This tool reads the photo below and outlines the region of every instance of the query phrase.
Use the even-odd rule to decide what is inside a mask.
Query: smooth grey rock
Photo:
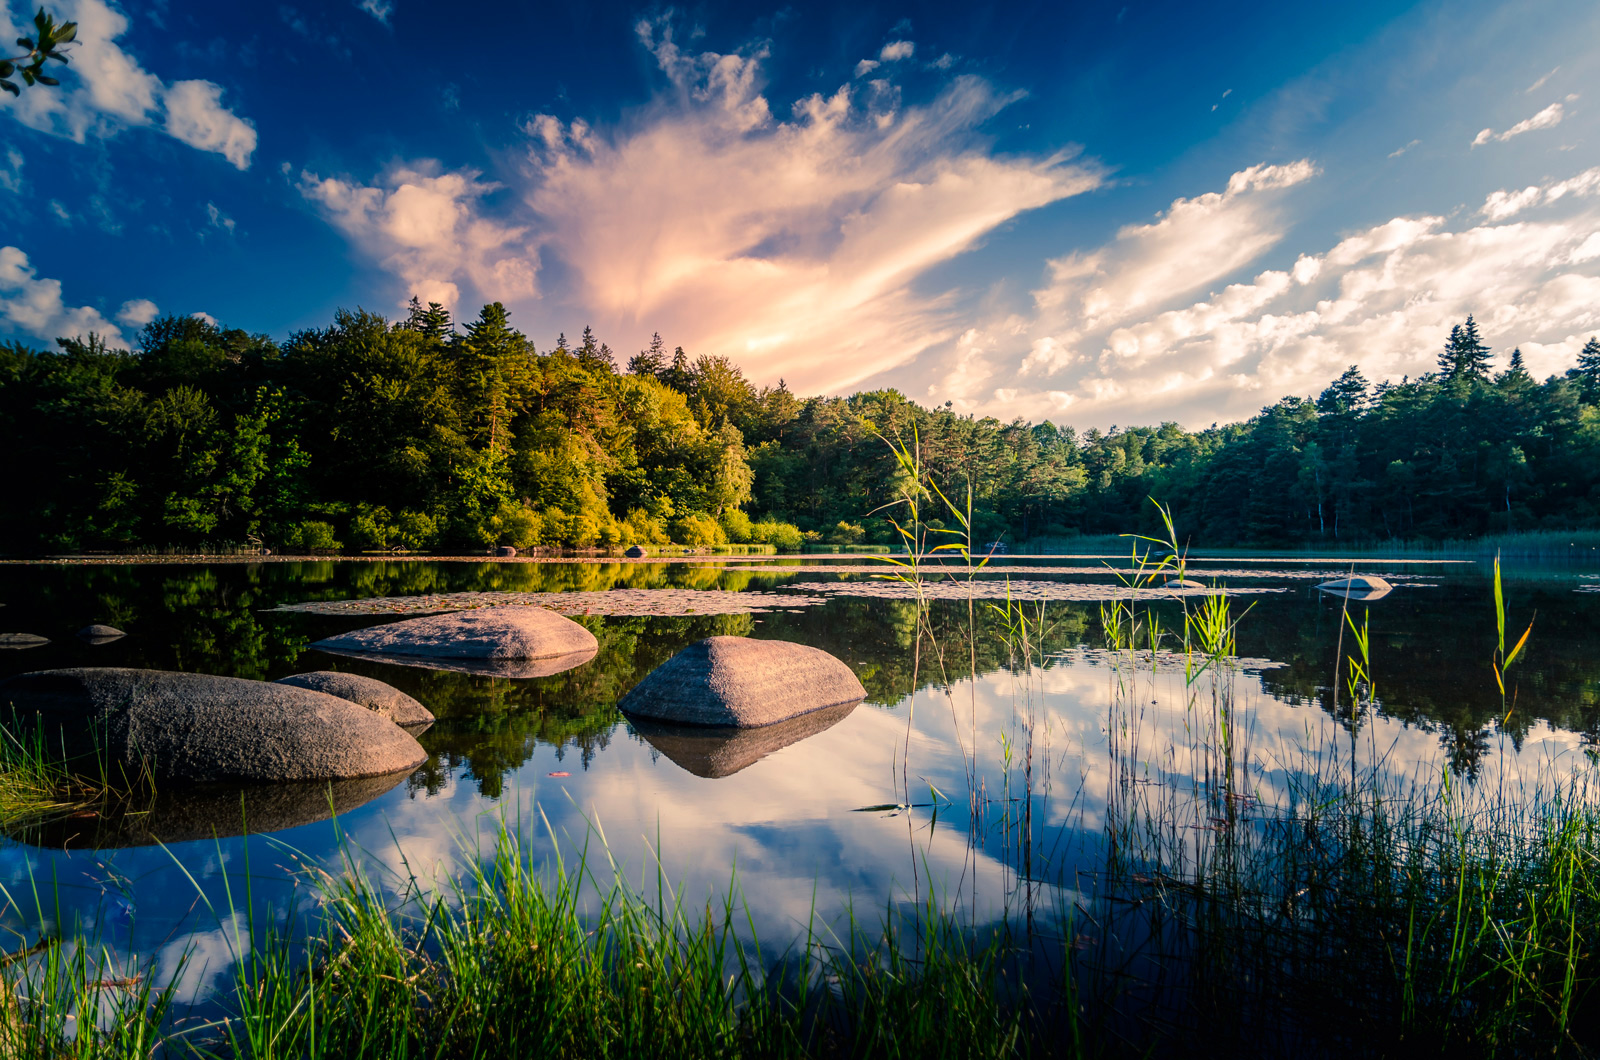
[[[640,717],[629,718],[631,727],[651,745],[676,764],[694,775],[709,779],[719,779],[738,772],[776,751],[816,735],[837,724],[850,714],[858,704],[849,703],[810,712],[788,720],[754,728],[675,725]]]
[[[386,683],[370,677],[333,671],[316,671],[282,678],[276,683],[305,688],[335,696],[379,713],[399,725],[406,727],[431,724],[436,717],[416,699]]]
[[[1188,578],[1171,578],[1163,583],[1164,587],[1171,588],[1206,588],[1207,586],[1202,582]]]
[[[644,558],[647,554],[646,550],[637,544],[629,547],[625,552],[624,555],[631,558]]]
[[[125,632],[109,625],[93,624],[77,631],[77,636],[88,643],[97,645],[107,643],[126,636]]]
[[[1321,583],[1316,587],[1322,589],[1333,590],[1388,591],[1394,587],[1382,577],[1363,575],[1349,577]]]
[[[421,657],[431,661],[417,664],[440,669],[460,669],[459,660],[475,660],[496,663],[554,658],[598,651],[598,642],[588,630],[572,620],[540,607],[507,607],[432,615],[369,627],[313,643],[312,647],[337,654],[357,653],[365,657],[383,657],[388,661],[405,661],[404,657]]]
[[[50,639],[32,634],[15,634],[0,634],[0,649],[23,649],[37,647],[50,643]]]
[[[92,816],[59,816],[7,826],[6,833],[17,840],[47,849],[100,849],[214,839],[248,833],[270,833],[322,821],[336,814],[343,815],[390,791],[406,779],[406,771],[373,777],[334,781],[261,784],[230,784],[170,785],[158,788],[152,800],[135,796],[112,804],[96,803]]]
[[[75,668],[27,673],[0,683],[0,710],[15,710],[21,722],[37,719],[48,747],[61,749],[71,766],[96,770],[102,759],[132,775],[146,769],[159,781],[211,782],[329,780],[379,776],[414,769],[427,755],[412,736],[376,712],[327,694],[280,684],[208,675],[123,668]]]
[[[500,546],[497,550],[496,554],[501,557],[515,557],[517,554],[517,548],[510,546]]]
[[[627,714],[678,724],[739,728],[765,726],[825,708],[856,703],[865,698],[865,690],[847,665],[820,649],[785,641],[715,636],[690,645],[644,678],[618,705]]]

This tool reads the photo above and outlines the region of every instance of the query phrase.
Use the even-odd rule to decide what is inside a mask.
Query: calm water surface
[[[0,567],[0,630],[52,637],[44,648],[0,652],[0,675],[65,666],[135,666],[271,679],[312,669],[350,670],[386,680],[423,701],[440,719],[420,740],[431,756],[412,776],[335,791],[336,822],[322,788],[257,792],[243,804],[264,833],[242,838],[237,792],[201,801],[167,791],[147,822],[71,819],[0,842],[0,879],[12,901],[0,919],[8,949],[33,942],[40,929],[88,929],[129,965],[153,961],[161,978],[189,954],[181,999],[202,999],[233,960],[245,893],[257,914],[305,915],[315,904],[307,866],[340,871],[341,851],[354,849],[392,893],[449,879],[466,859],[483,857],[501,820],[521,828],[546,853],[603,845],[634,879],[652,879],[656,863],[694,906],[736,884],[763,939],[789,940],[814,917],[835,924],[847,908],[866,920],[930,894],[979,926],[1038,902],[1092,901],[1092,874],[1132,782],[1153,801],[1192,800],[1218,770],[1205,681],[1187,687],[1177,662],[1131,670],[1106,658],[1098,602],[1050,602],[1040,665],[1010,655],[988,603],[948,602],[933,606],[937,643],[915,644],[916,605],[902,600],[833,595],[823,605],[739,615],[580,617],[602,645],[593,662],[549,678],[510,680],[343,659],[308,649],[310,642],[378,619],[272,610],[297,603],[470,590],[573,591],[620,587],[770,590],[790,584],[865,580],[859,575],[806,570],[838,559],[688,563],[313,562]],[[1279,559],[1253,564],[1266,576],[1228,583],[1284,591],[1235,599],[1240,663],[1221,676],[1234,700],[1227,782],[1256,805],[1288,799],[1296,778],[1357,762],[1404,778],[1451,774],[1475,787],[1518,785],[1589,768],[1600,734],[1600,595],[1590,570],[1509,566],[1506,580],[1513,637],[1538,616],[1504,701],[1488,667],[1496,633],[1487,566],[1359,560],[1356,569],[1401,575],[1407,584],[1369,606],[1377,709],[1354,722],[1329,692],[1341,640],[1341,602],[1280,573],[1306,565]],[[861,706],[730,745],[630,726],[614,704],[639,679],[688,643],[716,633],[795,640],[829,650],[853,667],[870,694]],[[80,643],[72,632],[94,621],[122,627],[130,636],[102,647]],[[1029,573],[1028,580],[1111,581],[1105,577]],[[1165,629],[1182,626],[1178,603],[1159,607]],[[1240,569],[1236,556],[1204,566]],[[1204,830],[1203,799],[1189,812]]]

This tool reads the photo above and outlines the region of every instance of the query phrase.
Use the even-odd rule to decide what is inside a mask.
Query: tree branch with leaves
[[[20,96],[20,88],[11,78],[18,75],[26,85],[58,86],[59,80],[44,73],[45,63],[52,59],[66,65],[69,61],[60,49],[75,41],[78,25],[70,21],[59,24],[42,7],[34,17],[35,36],[17,38],[16,45],[25,50],[20,54],[0,59],[0,89],[9,92],[14,96]]]

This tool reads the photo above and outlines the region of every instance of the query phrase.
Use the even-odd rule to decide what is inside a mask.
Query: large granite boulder
[[[420,617],[366,628],[316,642],[311,647],[332,653],[426,667],[510,677],[535,677],[566,670],[590,660],[599,648],[594,635],[574,621],[543,608],[519,606],[457,612]]]
[[[630,558],[644,558],[647,554],[646,549],[636,544],[631,546],[625,551],[624,555]]]
[[[618,705],[628,715],[679,724],[739,728],[769,725],[830,707],[857,703],[866,697],[864,689],[849,667],[823,650],[791,642],[716,635],[689,646],[646,676]]]
[[[239,782],[353,779],[409,771],[426,760],[426,753],[411,735],[378,713],[331,695],[281,684],[208,675],[121,668],[79,668],[26,673],[0,683],[0,710],[20,724],[38,723],[47,747],[62,750],[70,765],[94,771],[103,763],[133,776],[146,769],[159,782]]]
[[[408,727],[430,725],[435,719],[434,715],[416,699],[383,681],[359,675],[332,671],[317,671],[281,678],[277,683],[303,688],[332,695],[374,711],[399,725]]]
[[[754,728],[741,728],[669,724],[637,716],[628,719],[630,726],[653,747],[679,766],[694,775],[709,779],[719,779],[741,771],[770,754],[816,735],[840,722],[859,705],[853,702],[814,711],[783,721]]]
[[[92,645],[99,645],[109,643],[126,636],[125,632],[111,626],[103,624],[92,624],[79,630],[76,635],[84,641]]]

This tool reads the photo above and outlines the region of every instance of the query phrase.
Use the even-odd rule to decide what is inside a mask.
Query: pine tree
[[[484,448],[491,455],[510,447],[509,422],[521,409],[528,383],[529,355],[525,336],[509,326],[509,314],[502,303],[496,302],[483,307],[478,319],[467,326],[465,335],[452,347],[456,353],[468,410]]]
[[[658,331],[652,337],[649,347],[630,359],[626,370],[631,374],[659,377],[666,366],[664,344]]]
[[[682,393],[686,394],[690,391],[693,381],[688,358],[683,348],[680,346],[675,348],[672,362],[670,366],[660,373],[661,381]]]
[[[1465,323],[1453,326],[1438,363],[1444,378],[1448,381],[1467,379],[1488,379],[1491,364],[1490,347],[1483,343],[1474,319],[1470,314]]]
[[[417,297],[413,296],[408,305],[408,319],[398,326],[444,342],[454,334],[454,323],[448,309],[436,302],[431,302],[424,308]]]
[[[590,369],[614,370],[614,358],[608,346],[598,342],[590,326],[586,326],[582,335],[579,346],[576,352],[579,362]]]
[[[1316,403],[1318,412],[1325,415],[1336,415],[1359,411],[1369,403],[1369,383],[1356,365],[1351,365],[1338,379],[1322,392]]]
[[[1579,353],[1577,361],[1577,372],[1582,398],[1586,403],[1595,404],[1600,403],[1600,338],[1591,337]]]
[[[1497,381],[1517,383],[1522,382],[1531,382],[1531,376],[1526,368],[1524,358],[1519,346],[1512,351],[1508,366],[1505,371],[1500,374]]]

